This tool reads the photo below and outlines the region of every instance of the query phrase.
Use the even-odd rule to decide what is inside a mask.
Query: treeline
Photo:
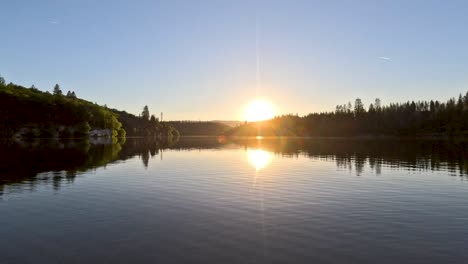
[[[334,112],[314,113],[301,117],[292,115],[281,116],[267,121],[250,123],[234,128],[224,134],[230,136],[374,136],[378,135],[393,136],[426,136],[430,137],[453,136],[468,137],[468,93],[457,98],[451,98],[446,102],[432,101],[424,101],[400,103],[392,103],[388,105],[381,105],[381,100],[377,99],[366,108],[361,99],[356,99],[353,107],[351,103],[337,106]]]
[[[222,134],[232,128],[225,124],[219,122],[203,121],[169,121],[168,124],[176,129],[181,135],[186,136],[217,136]]]
[[[179,137],[179,131],[175,128],[168,122],[161,122],[155,116],[150,114],[148,106],[144,106],[142,113],[138,117],[125,111],[120,111],[115,109],[111,109],[111,111],[119,116],[119,120],[122,124],[125,130],[128,137],[164,137],[175,138]]]
[[[138,117],[128,113],[109,108],[78,98],[74,91],[68,91],[65,95],[57,83],[51,92],[38,90],[34,85],[29,88],[11,83],[7,84],[4,79],[0,76],[0,138],[8,138],[19,134],[24,137],[32,138],[36,137],[49,138],[53,137],[70,138],[87,137],[92,129],[105,131],[96,134],[113,137],[125,137],[127,133],[131,136],[178,136],[177,132],[172,127],[162,124],[149,114],[147,106],[143,115]]]
[[[55,85],[52,93],[48,92],[43,92],[32,86],[28,88],[10,83],[6,85],[4,79],[0,77],[0,137],[12,137],[20,128],[29,128],[30,137],[81,137],[87,135],[91,127],[103,129],[111,129],[113,132],[113,136],[119,136],[124,132],[116,114],[103,107],[81,99],[77,98],[74,92],[68,92],[66,96],[62,92],[59,85]]]

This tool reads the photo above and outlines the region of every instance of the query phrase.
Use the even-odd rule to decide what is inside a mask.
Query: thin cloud
[[[49,19],[48,22],[50,24],[59,24],[59,21],[54,19]]]
[[[392,61],[392,59],[388,57],[377,57],[380,59],[388,61]]]

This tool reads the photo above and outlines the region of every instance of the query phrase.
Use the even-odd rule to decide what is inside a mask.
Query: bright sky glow
[[[382,98],[382,103],[437,99],[442,101],[466,91],[468,86],[468,37],[466,33],[468,1],[407,0],[379,1],[324,1],[304,0],[292,1],[256,0],[221,1],[209,0],[192,1],[180,0],[140,0],[136,1],[100,0],[61,1],[57,0],[20,0],[16,1],[2,1],[0,21],[3,39],[0,45],[0,73],[6,80],[29,87],[33,84],[39,89],[51,91],[58,82],[64,91],[73,90],[78,96],[93,102],[137,114],[148,104],[151,113],[164,112],[165,120],[242,120],[243,104],[261,95],[274,102],[279,114],[306,114],[311,112],[332,111],[337,104],[343,104],[360,97],[366,107],[377,97]]]
[[[275,116],[275,110],[272,104],[264,100],[260,99],[256,99],[248,104],[245,109],[245,113],[244,118],[247,121],[260,121],[264,120],[271,119]]]

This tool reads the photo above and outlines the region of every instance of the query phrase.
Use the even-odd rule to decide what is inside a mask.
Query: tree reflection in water
[[[5,186],[13,186],[21,183],[21,190],[27,189],[34,190],[38,184],[51,184],[57,191],[63,183],[73,183],[76,177],[84,172],[121,160],[126,160],[137,156],[141,158],[144,167],[148,167],[151,158],[161,154],[161,150],[168,149],[173,151],[185,150],[244,148],[248,159],[252,162],[256,169],[260,169],[270,162],[272,155],[278,155],[282,157],[296,157],[300,156],[321,160],[334,161],[339,169],[346,169],[354,172],[359,176],[367,165],[376,174],[381,174],[382,167],[402,167],[408,170],[443,170],[448,171],[453,175],[468,176],[468,142],[440,141],[390,140],[319,139],[291,138],[265,138],[261,139],[253,138],[220,139],[212,138],[181,138],[177,141],[171,142],[154,138],[130,138],[126,140],[73,141],[39,140],[27,142],[0,141],[0,196],[4,191]]]

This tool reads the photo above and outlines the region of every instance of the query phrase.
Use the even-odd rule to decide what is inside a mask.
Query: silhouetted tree
[[[76,99],[77,98],[75,92],[73,91],[68,91],[66,96],[70,98]]]
[[[147,105],[144,106],[144,107],[141,115],[142,119],[147,120],[145,121],[149,120],[150,116],[149,110]]]
[[[365,110],[364,111],[364,106],[361,99],[359,98],[358,97],[355,101],[354,110],[355,114],[358,115],[364,112]]]
[[[181,135],[194,136],[218,136],[233,128],[225,124],[219,122],[201,121],[167,121],[162,124],[169,125],[173,127],[178,131],[179,131]],[[248,122],[243,124],[249,124]]]
[[[57,83],[54,87],[53,91],[53,95],[60,96],[64,95],[63,94],[61,90],[59,85]]]
[[[348,102],[347,108],[347,112],[350,113],[352,112],[352,106],[351,102]]]
[[[343,111],[343,106],[341,105],[337,105],[335,109],[335,113],[342,113]]]
[[[381,100],[378,98],[376,98],[374,104],[375,109],[378,111],[381,109]]]
[[[251,136],[304,136],[346,136],[367,135],[418,136],[422,135],[431,136],[459,136],[468,137],[468,92],[463,96],[459,95],[458,99],[452,98],[446,102],[432,101],[410,101],[403,103],[392,103],[388,105],[382,106],[379,99],[376,99],[374,104],[369,105],[367,112],[363,103],[358,97],[353,111],[350,103],[342,106],[337,105],[334,112],[312,113],[303,117],[298,117],[290,115],[280,116],[268,121],[248,123],[231,129],[224,135]]]
[[[126,132],[126,135],[131,137],[135,136],[156,137],[164,137],[169,136],[168,133],[169,133],[173,136],[177,136],[177,132],[173,129],[171,124],[164,124],[153,115],[148,118],[143,118],[146,114],[143,113],[137,116],[128,113],[123,111],[112,110],[117,114],[118,114],[121,121]],[[143,110],[148,110],[148,116],[150,111],[147,108]]]
[[[150,121],[153,125],[154,124],[158,122],[158,119],[153,115],[151,115]]]

